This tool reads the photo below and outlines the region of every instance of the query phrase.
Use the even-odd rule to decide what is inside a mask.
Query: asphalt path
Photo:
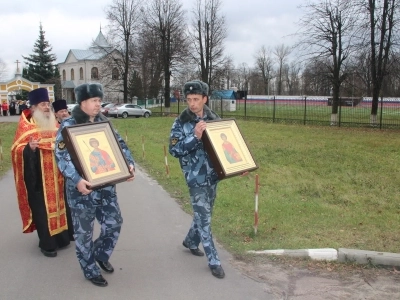
[[[67,248],[59,250],[57,258],[49,258],[42,255],[38,247],[38,238],[36,233],[22,234],[22,224],[17,204],[15,185],[12,170],[0,179],[1,200],[0,219],[1,242],[0,247],[0,299],[142,299],[189,300],[220,299],[242,300],[261,299],[277,299],[268,292],[270,288],[264,283],[257,282],[245,276],[231,264],[233,257],[217,243],[218,250],[226,276],[223,280],[212,276],[205,257],[192,256],[189,251],[182,246],[182,241],[190,225],[192,217],[183,211],[173,198],[155,181],[138,167],[135,181],[117,184],[119,202],[124,220],[120,238],[110,261],[116,270],[113,274],[103,274],[109,283],[107,287],[97,287],[84,278],[75,254],[75,247],[73,242]],[[17,121],[18,117],[5,117],[9,121]],[[95,236],[99,234],[99,227],[96,223]],[[0,122],[6,121],[0,117]]]

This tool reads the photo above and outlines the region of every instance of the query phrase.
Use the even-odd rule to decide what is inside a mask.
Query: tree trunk
[[[164,97],[165,101],[165,108],[170,108],[170,74],[169,70],[166,72],[165,73],[165,77],[164,75],[165,81]],[[170,68],[166,68],[168,69]]]
[[[376,124],[378,110],[379,98],[380,87],[374,85],[373,87],[372,94],[371,114],[371,116],[370,121],[372,126],[375,126]]]

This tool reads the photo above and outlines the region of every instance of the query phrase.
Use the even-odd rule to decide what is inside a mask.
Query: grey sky
[[[2,25],[0,32],[0,57],[7,65],[10,77],[12,77],[16,67],[15,60],[23,61],[22,55],[28,55],[32,53],[33,46],[39,35],[39,23],[42,22],[46,38],[53,48],[53,52],[57,57],[57,62],[63,62],[70,49],[87,49],[92,41],[97,35],[101,25],[104,29],[108,22],[105,17],[104,8],[113,0],[72,0],[68,1],[58,0],[47,1],[43,0],[14,0],[3,3],[0,12],[0,18]],[[223,6],[221,11],[226,17],[228,28],[228,36],[225,42],[225,54],[232,56],[235,65],[245,63],[250,66],[254,66],[254,53],[263,45],[272,48],[280,44],[292,45],[293,37],[287,36],[296,32],[296,23],[302,13],[298,6],[307,2],[304,0],[223,0]],[[188,20],[191,16],[191,10],[195,0],[181,0],[186,11]]]

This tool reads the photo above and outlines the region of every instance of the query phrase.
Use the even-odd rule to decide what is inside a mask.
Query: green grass
[[[243,254],[246,250],[283,249],[339,247],[378,251],[397,252],[400,247],[398,236],[400,229],[400,164],[399,155],[400,143],[398,131],[301,126],[274,124],[263,122],[237,120],[238,125],[259,168],[245,177],[234,177],[221,181],[218,188],[212,226],[215,237],[228,249],[236,254]],[[167,153],[170,172],[168,177],[165,170],[164,147],[168,147],[170,129],[174,119],[170,117],[111,119],[121,135],[127,140],[137,162],[175,198],[187,212],[191,212],[187,188],[177,160]],[[0,133],[5,153],[4,168],[9,168],[9,151],[16,124],[0,123]],[[258,173],[260,182],[258,234],[254,234],[253,226],[254,220],[255,177]]]
[[[0,122],[0,138],[1,142],[0,145],[2,149],[3,154],[2,155],[2,160],[0,157],[0,179],[11,167],[11,148],[17,126],[17,123],[4,123]]]
[[[380,251],[397,252],[400,247],[398,233],[400,229],[399,162],[398,150],[400,146],[397,131],[375,131],[359,129],[281,125],[259,122],[238,120],[238,125],[258,165],[259,169],[245,177],[236,177],[224,180],[219,185],[213,221],[213,231],[220,241],[235,253],[243,253],[247,250],[272,249],[282,248],[287,249],[332,247],[337,248],[341,247]],[[187,189],[177,160],[168,154],[170,177],[166,176],[163,146],[168,147],[168,136],[174,118],[163,118],[112,120],[120,133],[128,136],[128,143],[138,163],[174,197],[180,202],[185,210],[191,212]],[[254,206],[255,174],[259,175],[260,181],[259,204],[259,223],[257,236],[253,232]],[[144,138],[145,156],[143,159],[142,138]]]

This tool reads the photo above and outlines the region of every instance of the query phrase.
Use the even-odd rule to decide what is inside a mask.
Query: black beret
[[[97,83],[86,83],[78,86],[74,89],[76,101],[80,104],[83,101],[92,98],[98,97],[102,99],[103,97],[103,87],[101,84]]]
[[[184,84],[184,93],[186,97],[189,94],[195,94],[204,95],[204,96],[208,95],[209,89],[208,84],[199,80],[193,80],[195,81],[190,81]]]

